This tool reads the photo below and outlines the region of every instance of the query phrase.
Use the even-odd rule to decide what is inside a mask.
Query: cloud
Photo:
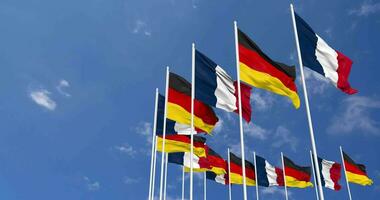
[[[50,92],[44,89],[39,89],[31,91],[29,95],[34,102],[40,106],[41,106],[51,111],[55,110],[57,105],[56,102],[49,97],[50,93]]]
[[[131,146],[127,144],[124,144],[120,146],[114,146],[114,149],[119,151],[119,152],[127,155],[131,157],[134,157],[137,153],[137,151]]]
[[[68,93],[64,91],[64,87],[65,88],[71,87],[70,86],[69,82],[63,79],[62,79],[56,87],[57,91],[62,95],[66,97],[70,97],[72,96]]]
[[[308,91],[309,92],[310,92],[313,94],[323,94],[325,93],[327,88],[330,87],[331,87],[330,81],[329,80],[318,73],[313,71],[306,67],[304,67],[304,74]],[[303,86],[302,85],[301,78],[298,79],[299,85]]]
[[[263,188],[259,190],[263,195],[270,195],[279,194],[283,196],[285,196],[285,190],[283,188],[269,187],[265,187],[267,188]],[[288,189],[288,197],[292,196],[292,194]]]
[[[269,109],[273,106],[275,99],[273,95],[265,91],[255,90],[254,90],[252,94],[251,103],[255,104],[254,105],[255,110],[264,111]]]
[[[84,176],[83,179],[85,182],[86,186],[89,191],[96,191],[100,189],[100,183],[97,181],[92,181],[86,176]]]
[[[147,138],[148,144],[151,144],[152,142],[152,136],[153,132],[152,125],[150,122],[140,122],[136,128],[135,129],[136,132],[141,135]]]
[[[371,110],[380,109],[380,100],[374,99],[367,97],[354,95],[356,96],[351,96],[343,100],[340,113],[336,114],[332,119],[330,124],[327,130],[328,133],[341,134],[350,133],[355,130],[358,131],[364,131],[369,134],[380,135],[380,123],[376,120],[371,117]]]
[[[123,182],[126,184],[134,184],[139,183],[141,179],[139,178],[125,177],[124,178]]]
[[[149,37],[150,36],[152,35],[150,30],[147,27],[147,26],[146,22],[143,21],[139,19],[135,21],[135,24],[132,31],[133,34],[142,34]]]
[[[274,134],[273,139],[272,147],[279,148],[283,146],[288,146],[294,151],[296,151],[296,148],[298,144],[298,140],[297,137],[293,136],[289,130],[286,127],[282,126],[278,126]]]
[[[243,127],[244,131],[244,133],[248,136],[258,139],[263,140],[267,139],[268,135],[270,134],[269,131],[263,128],[256,124],[250,123],[244,123]]]
[[[223,119],[219,119],[219,120],[215,126],[213,130],[213,131],[215,134],[219,134],[223,129],[224,120]]]
[[[380,3],[374,3],[371,1],[363,1],[359,8],[355,9],[350,9],[348,13],[351,15],[355,15],[360,17],[363,16],[368,16],[372,14],[374,14],[380,11]]]

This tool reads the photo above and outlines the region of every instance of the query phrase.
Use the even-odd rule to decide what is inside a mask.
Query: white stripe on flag
[[[222,175],[216,175],[215,180],[217,183],[224,184],[225,185],[226,184],[225,181],[224,174],[220,174]]]
[[[265,165],[266,165],[265,167],[267,175],[268,180],[269,182],[269,186],[278,186],[279,184],[277,182],[277,174],[275,170],[275,167],[271,165],[268,161],[265,161]]]
[[[191,126],[189,125],[183,124],[176,122],[174,126],[174,130],[179,134],[177,135],[190,135],[192,131],[190,130],[193,130],[193,134],[197,134],[198,133],[194,130],[196,129],[191,129]]]
[[[321,65],[325,74],[326,79],[327,77],[337,88],[338,76],[337,70],[338,68],[338,62],[337,58],[338,56],[337,52],[333,49],[320,37],[316,34],[317,38],[318,38],[317,43],[316,50],[315,54],[318,61]]]
[[[228,112],[232,112],[236,110],[237,110],[236,103],[237,100],[234,94],[235,94],[235,88],[233,83],[233,79],[219,66],[216,66],[215,71],[216,69],[217,87],[215,91],[215,95],[217,99],[216,107],[224,110]]]
[[[325,182],[325,187],[329,188],[333,190],[335,190],[334,185],[335,185],[332,179],[331,178],[330,171],[332,167],[335,162],[322,159],[322,172],[323,178]]]
[[[192,167],[190,166],[191,154],[190,152],[184,152],[184,166],[188,168]],[[200,168],[199,161],[199,157],[195,155],[193,155],[193,167],[194,169],[198,169]]]

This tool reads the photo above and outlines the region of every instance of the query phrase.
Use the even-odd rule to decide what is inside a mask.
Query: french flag
[[[256,155],[256,163],[257,177],[257,181],[259,186],[269,187],[274,186],[284,186],[284,179],[283,170],[279,168],[272,166],[268,161],[261,157]]]
[[[295,13],[296,24],[299,41],[303,63],[303,65],[309,68],[325,77],[336,87],[348,94],[353,94],[357,93],[357,90],[351,87],[348,81],[349,76],[351,69],[352,61],[346,56],[340,52],[330,47],[320,36],[316,34],[310,26],[300,17]]]
[[[177,152],[175,153],[168,153],[168,162],[184,166],[185,167],[190,168],[191,166],[191,153],[189,152]],[[206,158],[202,157],[199,157],[194,154],[192,164],[193,162],[193,168],[196,169],[209,169],[210,167],[210,166]]]
[[[323,186],[330,189],[335,190],[337,191],[341,189],[341,184],[340,186],[339,181],[341,177],[341,166],[340,164],[333,161],[329,161],[318,157],[318,161],[320,172],[321,176],[322,175],[321,179],[322,185]]]
[[[214,107],[219,108],[228,112],[238,112],[238,99],[237,82],[232,79],[226,71],[206,56],[200,52],[196,50],[195,55],[195,98],[209,105]],[[251,112],[250,99],[251,87],[241,83],[242,111],[243,117],[249,123],[251,119]]]

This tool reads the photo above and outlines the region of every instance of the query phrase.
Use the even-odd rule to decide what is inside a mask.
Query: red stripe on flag
[[[348,171],[352,173],[366,176],[368,175],[357,167],[357,166],[345,161],[345,163],[344,161],[345,165],[346,171]]]
[[[336,190],[340,190],[341,188],[341,184],[340,186],[338,181],[339,181],[341,177],[341,165],[338,163],[334,163],[331,168],[330,171],[330,177],[334,183],[334,189]]]
[[[346,56],[340,52],[338,51],[336,51],[338,55],[337,57],[338,63],[338,70],[337,68],[338,78],[337,87],[347,94],[354,94],[358,92],[357,90],[351,87],[348,81],[349,76],[351,69],[352,64],[353,62]]]
[[[251,87],[243,83],[240,83],[241,89],[241,94],[242,100],[241,98],[242,104],[242,115],[245,120],[249,123],[251,120],[251,108],[250,99],[251,91]],[[236,94],[234,94],[237,100],[236,103],[237,110],[234,111],[234,112],[239,114],[239,105],[238,90],[238,86],[237,81],[234,81],[235,93]]]
[[[283,170],[279,168],[276,167],[275,170],[277,177],[277,179],[276,180],[279,185],[280,186],[284,186],[284,177]]]
[[[286,167],[285,168],[285,172],[286,176],[290,176],[295,178],[296,179],[300,181],[303,181],[310,182],[311,177],[310,176],[310,175],[302,171],[297,170],[292,168]]]

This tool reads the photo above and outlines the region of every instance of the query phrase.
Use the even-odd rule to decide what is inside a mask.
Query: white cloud
[[[153,132],[152,128],[152,124],[148,122],[140,122],[136,128],[135,129],[136,132],[141,135],[147,138],[148,144],[151,144],[152,140],[152,136]]]
[[[30,92],[30,96],[35,103],[47,109],[52,111],[55,110],[57,105],[56,102],[49,97],[50,93],[50,92],[44,89],[38,89]]]
[[[135,184],[139,182],[140,182],[141,179],[139,178],[125,177],[123,181],[125,184]]]
[[[313,94],[324,94],[327,88],[332,86],[329,80],[318,73],[313,71],[306,67],[304,67],[304,74],[308,92],[310,92]],[[301,78],[298,79],[299,85],[303,86],[302,85]],[[301,90],[301,88],[298,89]]]
[[[363,1],[359,8],[355,9],[349,10],[349,14],[351,15],[362,16],[368,16],[372,14],[374,14],[380,11],[380,3],[374,3],[371,1]]]
[[[285,196],[285,190],[283,188],[271,187],[266,187],[259,190],[263,195],[270,195],[279,194],[283,196]],[[288,197],[292,196],[292,194],[288,189]]]
[[[273,95],[273,94],[266,92],[258,90],[254,90],[252,94],[251,102],[255,105],[253,106],[254,110],[257,110],[262,111],[270,109],[273,106],[275,99]]]
[[[269,131],[263,128],[256,124],[250,123],[244,123],[243,127],[244,131],[244,133],[248,136],[258,139],[263,140],[267,139],[268,135],[270,134]]]
[[[62,79],[56,87],[57,91],[62,95],[67,97],[71,97],[72,96],[68,93],[64,91],[64,88],[66,88],[70,87],[70,85],[68,81],[63,79]]]
[[[282,126],[278,126],[276,130],[273,137],[273,141],[272,146],[276,148],[279,148],[286,145],[286,146],[290,146],[290,148],[294,151],[296,151],[296,148],[298,144],[298,140],[297,137],[293,136],[289,130],[286,127]]]
[[[145,22],[140,19],[139,19],[137,20],[136,20],[133,28],[132,33],[137,34],[141,33],[148,37],[152,35],[151,31],[148,28],[146,22]]]
[[[224,120],[223,119],[219,119],[219,120],[215,126],[213,130],[213,131],[215,134],[219,134],[223,129]]]
[[[380,109],[380,100],[374,99],[368,97],[360,96],[354,95],[356,96],[351,96],[345,99],[342,104],[341,112],[337,114],[332,118],[331,123],[327,130],[330,133],[339,134],[350,133],[355,130],[359,130],[364,131],[369,134],[380,135],[380,123],[378,120],[374,120],[371,116],[371,110],[376,109],[376,110]]]
[[[89,191],[96,191],[100,189],[100,183],[97,181],[91,181],[90,178],[89,178],[86,176],[84,176],[83,179],[85,182],[86,186]]]
[[[122,144],[124,145],[116,146],[113,148],[117,150],[121,153],[126,154],[131,157],[134,157],[136,155],[137,151],[131,146],[127,144]]]

